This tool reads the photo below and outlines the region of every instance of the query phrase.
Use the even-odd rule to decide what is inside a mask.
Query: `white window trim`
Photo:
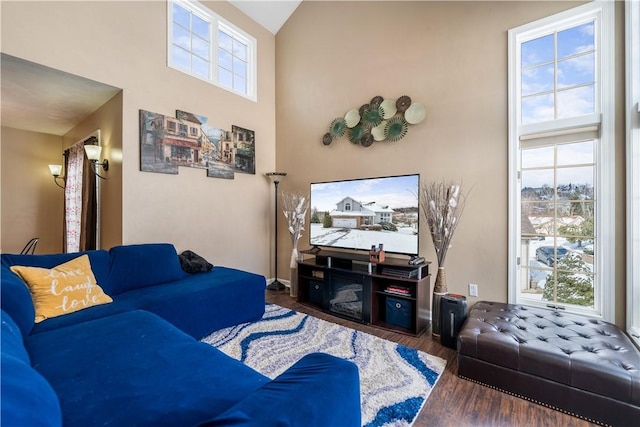
[[[195,0],[167,0],[167,66],[171,68],[253,101],[257,103],[257,40],[252,36],[230,22],[221,17]],[[171,53],[173,37],[173,25],[172,6],[174,3],[178,4],[198,15],[203,19],[211,23],[210,46],[210,77],[207,79],[190,71],[173,64],[173,59]],[[217,53],[218,45],[218,30],[220,29],[232,33],[234,37],[241,41],[247,45],[247,92],[246,94],[225,86],[218,83],[218,57]]]
[[[592,2],[510,30],[508,34],[509,52],[508,72],[509,86],[508,106],[509,110],[509,198],[508,299],[510,303],[518,303],[519,290],[518,279],[520,272],[520,222],[521,202],[518,175],[520,168],[520,137],[525,134],[548,132],[563,124],[568,129],[593,125],[594,119],[599,117],[600,137],[598,141],[597,166],[595,185],[597,194],[598,215],[596,219],[595,232],[599,242],[599,250],[596,265],[599,286],[595,286],[598,305],[584,314],[590,314],[612,322],[615,318],[615,265],[615,107],[614,32],[614,2],[596,0]],[[582,20],[590,20],[595,17],[600,24],[595,33],[600,39],[598,54],[600,58],[596,62],[599,66],[595,71],[600,97],[595,100],[596,115],[589,115],[556,122],[552,128],[549,123],[521,126],[520,121],[521,112],[519,103],[520,83],[519,69],[520,59],[518,45],[524,41],[538,37],[562,26],[574,26]]]
[[[640,257],[640,1],[636,0],[626,1],[626,49],[627,67],[626,72],[627,98],[626,102],[627,144],[626,154],[627,164],[627,315],[627,331],[634,341],[640,345],[640,266],[637,261]]]

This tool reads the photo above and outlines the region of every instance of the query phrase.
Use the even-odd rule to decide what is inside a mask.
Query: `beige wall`
[[[2,215],[0,225],[1,232],[0,245],[0,252],[18,253],[31,238],[36,237],[40,239],[36,249],[36,253],[47,253],[60,252],[62,248],[63,190],[55,184],[48,168],[48,164],[62,164],[62,137],[2,127],[1,132],[1,167],[0,186]]]
[[[122,158],[122,169],[122,244],[165,241],[174,243],[179,250],[191,249],[206,257],[214,264],[231,266],[269,275],[270,267],[272,191],[263,173],[275,169],[275,37],[229,3],[212,1],[204,4],[255,37],[258,42],[258,103],[250,101],[166,67],[166,5],[165,1],[115,2],[1,2],[2,52],[117,87],[122,88],[122,129],[114,132],[121,132]],[[205,170],[181,168],[178,175],[139,172],[139,112],[140,108],[171,116],[179,109],[207,116],[211,125],[227,129],[234,125],[254,130],[256,137],[256,175],[237,174],[234,180],[207,178]],[[111,235],[103,244],[118,241]]]
[[[109,170],[105,172],[100,168],[99,175],[106,177],[105,181],[98,179],[100,187],[100,248],[109,248],[121,244],[122,240],[122,110],[122,92],[120,92],[96,111],[64,135],[62,139],[63,150],[79,141],[83,140],[99,129],[102,147],[101,160],[108,159],[109,163]]]
[[[422,182],[443,179],[461,180],[466,188],[472,191],[446,263],[450,292],[468,295],[468,283],[479,283],[479,298],[469,298],[469,306],[479,299],[507,301],[508,194],[507,95],[507,33],[509,29],[579,4],[574,2],[348,2],[304,1],[276,36],[277,158],[278,168],[289,173],[283,188],[308,192],[310,182],[420,172]],[[410,128],[406,137],[396,143],[382,142],[367,148],[352,145],[344,136],[326,147],[320,142],[332,120],[367,102],[375,95],[394,98],[405,94],[427,106],[427,119]],[[617,324],[624,324],[624,171],[618,170],[618,199],[619,203],[616,300]],[[435,262],[435,253],[426,226],[421,224],[420,253]],[[620,118],[618,136],[619,157],[624,151],[624,133]],[[617,42],[622,53],[622,28],[620,24]],[[623,106],[621,93],[618,105]],[[618,80],[621,89],[624,78]]]

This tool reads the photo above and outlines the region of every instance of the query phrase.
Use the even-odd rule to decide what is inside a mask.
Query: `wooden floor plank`
[[[312,315],[318,318],[355,329],[429,353],[447,360],[447,366],[414,424],[415,427],[430,426],[498,426],[511,427],[538,426],[542,427],[551,426],[586,427],[595,425],[586,421],[466,380],[457,377],[456,351],[441,345],[439,341],[433,340],[429,331],[418,338],[381,329],[340,318],[298,303],[295,298],[290,297],[287,291],[267,291],[266,298],[268,302]]]

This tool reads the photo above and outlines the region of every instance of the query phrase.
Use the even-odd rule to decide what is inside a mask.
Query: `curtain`
[[[96,249],[96,222],[97,208],[96,177],[92,170],[94,166],[86,157],[84,150],[85,143],[94,141],[90,139],[75,144],[64,152],[66,175],[64,207],[64,247],[66,253]]]

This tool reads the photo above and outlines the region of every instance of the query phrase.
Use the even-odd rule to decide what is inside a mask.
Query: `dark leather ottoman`
[[[558,311],[508,304],[481,301],[475,304],[458,336],[458,372],[460,376],[596,423],[615,425],[640,425],[640,353],[625,333],[614,325],[600,320]]]

